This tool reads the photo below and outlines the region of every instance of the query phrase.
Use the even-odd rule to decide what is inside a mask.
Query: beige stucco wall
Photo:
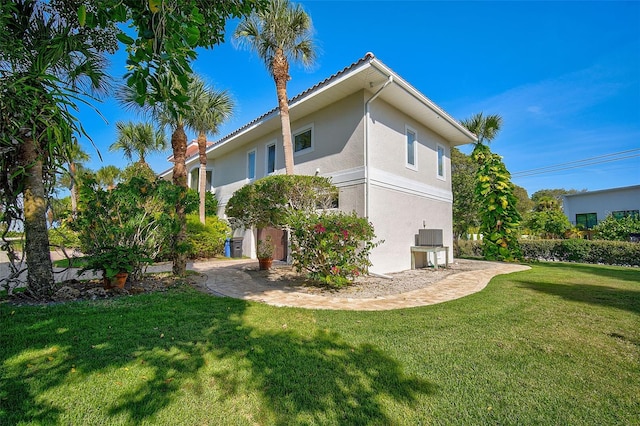
[[[427,198],[423,195],[412,194],[396,189],[383,188],[373,185],[370,190],[371,204],[376,207],[371,209],[370,220],[374,225],[377,238],[386,241],[373,250],[370,259],[373,264],[371,271],[377,273],[388,273],[411,269],[411,258],[410,247],[414,245],[415,236],[420,228],[443,229],[443,244],[449,248],[449,259],[452,260],[452,207],[450,203]],[[438,259],[439,263],[444,264],[444,255],[442,252]]]
[[[440,190],[450,191],[450,147],[447,141],[410,117],[402,113],[385,102],[377,99],[370,105],[370,115],[371,119],[369,132],[370,156],[370,167],[405,178],[428,184]],[[406,129],[408,125],[416,133],[417,147],[417,168],[411,168],[406,166]],[[437,144],[443,145],[445,152],[444,180],[437,176]]]

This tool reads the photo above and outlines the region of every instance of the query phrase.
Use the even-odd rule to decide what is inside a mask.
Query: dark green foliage
[[[481,206],[481,219],[480,232],[483,236],[484,257],[488,260],[504,260],[509,261],[519,259],[521,255],[518,243],[519,224],[521,218],[516,206],[517,200],[513,193],[513,185],[510,179],[510,174],[507,170],[500,156],[491,152],[488,146],[477,144],[472,154],[472,158],[479,164],[476,181],[475,195]]]
[[[563,238],[566,231],[570,229],[571,225],[569,221],[562,211],[558,209],[547,209],[545,210],[532,212],[530,213],[526,222],[526,227],[530,229],[534,234],[542,238]]]
[[[189,259],[212,258],[223,254],[224,250],[225,239],[231,236],[231,230],[227,223],[215,216],[207,217],[204,225],[199,220],[198,214],[191,214],[187,216],[187,240],[188,248],[187,255]]]
[[[620,218],[616,218],[612,215],[609,215],[601,222],[596,225],[593,229],[595,233],[595,238],[604,240],[629,241],[631,233],[640,233],[640,216],[636,215],[631,215]]]
[[[584,192],[586,190],[579,191],[575,189],[569,189],[560,188],[556,189],[544,189],[537,191],[531,195],[531,199],[536,207],[542,204],[549,204],[549,200],[553,200],[555,206],[562,207],[563,195],[571,195],[576,194],[580,192]]]
[[[169,99],[171,107],[180,110],[186,110],[189,99],[187,88],[192,73],[191,62],[197,58],[196,48],[210,48],[224,40],[225,23],[228,18],[246,16],[255,8],[261,7],[265,2],[258,0],[219,0],[214,2],[198,0],[184,0],[173,2],[127,0],[123,2],[113,0],[105,1],[96,15],[87,15],[88,25],[99,22],[103,19],[124,22],[129,21],[138,32],[133,38],[123,32],[118,35],[118,40],[125,45],[128,53],[127,63],[129,71],[125,76],[126,84],[135,90],[137,95],[135,101],[141,105],[153,105],[158,102],[165,102]],[[180,84],[167,91],[167,79],[169,75],[177,76]]]
[[[185,199],[185,214],[197,213],[199,208],[199,195],[197,191],[193,189],[189,188],[187,191]],[[208,217],[212,217],[217,216],[218,206],[218,201],[214,194],[207,191],[205,194],[205,215]]]
[[[99,256],[105,253],[112,253],[116,247],[123,247],[133,251],[145,258],[154,258],[169,245],[169,239],[175,227],[175,215],[172,208],[177,195],[176,187],[167,181],[150,181],[140,178],[133,178],[128,182],[119,184],[114,190],[102,190],[95,181],[88,180],[81,186],[79,213],[77,219],[73,221],[73,227],[78,231],[83,253],[89,256]],[[143,265],[138,263],[133,270],[134,276],[138,276]]]
[[[597,241],[578,239],[570,239],[568,240],[521,240],[520,245],[524,259],[540,261],[570,261],[583,263],[617,265],[632,266],[640,266],[640,244],[628,242],[610,241]]]
[[[478,166],[471,157],[464,154],[455,147],[451,149],[451,174],[453,198],[453,228],[454,234],[459,238],[465,238],[470,227],[475,227],[479,226],[480,222],[479,214],[480,210],[480,206],[474,195],[474,191]]]
[[[130,164],[122,171],[118,177],[119,180],[123,182],[128,182],[135,178],[141,178],[153,182],[158,178],[156,174],[147,163],[136,162]]]
[[[317,208],[330,208],[338,195],[338,189],[326,178],[315,176],[291,175],[274,175],[260,179],[237,190],[226,205],[226,215],[232,219],[232,226],[249,228],[254,226],[260,228],[269,226],[281,228],[287,226],[289,214],[300,211],[314,212]]]

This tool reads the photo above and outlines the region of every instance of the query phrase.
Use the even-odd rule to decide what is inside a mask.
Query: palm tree
[[[80,171],[77,169],[82,167],[82,162],[89,160],[89,156],[82,148],[74,137],[72,145],[71,144],[68,151],[67,164],[68,164],[69,186],[71,201],[71,211],[72,217],[75,217],[77,213],[78,192],[77,183],[77,178]]]
[[[219,125],[231,116],[234,105],[233,101],[230,96],[226,91],[217,91],[205,84],[203,80],[196,76],[191,82],[189,91],[191,98],[190,102],[191,110],[187,111],[186,123],[188,127],[198,133],[197,139],[199,151],[199,159],[200,163],[199,176],[199,218],[201,223],[205,223],[206,168],[207,162],[206,151],[207,133],[213,134],[217,133]]]
[[[116,185],[120,177],[121,171],[119,168],[113,165],[108,165],[102,167],[96,171],[95,175],[97,181],[100,186],[105,188],[108,190],[112,190]]]
[[[173,274],[183,276],[186,271],[186,254],[180,248],[186,240],[186,224],[185,201],[187,190],[186,153],[187,145],[187,137],[185,131],[185,112],[189,110],[178,104],[174,99],[178,93],[182,98],[191,99],[188,91],[189,83],[183,85],[184,75],[179,77],[166,67],[158,71],[162,85],[161,89],[166,95],[163,102],[157,102],[141,105],[137,102],[138,96],[136,89],[129,86],[121,86],[118,91],[117,97],[127,108],[140,110],[144,114],[148,114],[158,122],[161,129],[171,128],[171,143],[173,154],[173,162],[172,183],[181,189],[176,201],[175,211],[178,228],[173,237],[172,247],[173,255]],[[191,80],[192,76],[188,75],[187,81]]]
[[[287,93],[287,83],[290,79],[289,70],[289,61],[299,62],[306,66],[312,64],[315,58],[315,50],[311,36],[313,31],[311,19],[300,5],[295,5],[286,0],[271,0],[267,7],[262,11],[255,12],[241,22],[234,33],[234,37],[239,43],[255,51],[264,62],[275,82],[281,121],[286,173],[294,174],[293,150]]]
[[[134,123],[130,121],[126,122],[116,122],[117,134],[117,138],[115,142],[109,146],[109,150],[113,152],[120,150],[122,151],[126,159],[133,163],[135,154],[138,158],[138,163],[142,164],[146,164],[146,155],[152,152],[160,152],[166,150],[167,146],[167,142],[163,130],[158,128],[154,129],[151,123]]]
[[[487,146],[493,140],[501,128],[502,122],[502,118],[496,114],[484,116],[482,112],[480,112],[467,119],[461,121],[461,124],[476,135],[478,139],[476,145],[482,145],[486,142]]]
[[[82,133],[82,129],[70,112],[81,98],[104,87],[106,67],[103,52],[114,47],[107,33],[101,35],[98,28],[84,28],[78,19],[77,8],[65,8],[56,3],[16,0],[0,3],[0,26],[3,32],[0,42],[1,61],[0,66],[0,88],[3,94],[0,100],[0,111],[7,114],[0,122],[2,138],[2,149],[0,181],[5,207],[12,212],[21,211],[24,219],[27,284],[26,294],[37,299],[48,299],[55,290],[47,230],[46,199],[58,167],[68,158],[69,147],[73,144],[72,134]],[[4,215],[4,220],[15,215]],[[115,44],[115,31],[111,37]],[[23,206],[18,206],[21,198]]]

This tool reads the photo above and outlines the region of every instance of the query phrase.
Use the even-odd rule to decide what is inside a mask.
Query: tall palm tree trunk
[[[276,51],[273,61],[273,74],[276,87],[281,123],[283,138],[283,148],[285,163],[286,174],[293,175],[294,173],[293,147],[288,104],[287,91],[287,83],[289,79],[289,65],[283,50],[279,48]]]
[[[179,276],[183,276],[186,271],[186,255],[184,245],[186,241],[186,224],[185,201],[187,190],[187,177],[185,161],[186,157],[187,138],[182,124],[178,124],[172,135],[171,140],[173,151],[174,162],[173,173],[173,184],[177,186],[181,189],[179,196],[176,203],[176,215],[178,223],[178,228],[174,236],[173,247],[173,273]]]
[[[77,168],[75,162],[71,161],[69,164],[70,184],[70,191],[71,207],[72,217],[76,218],[77,214],[77,210],[78,190],[76,182],[76,178]]]
[[[43,181],[43,164],[36,151],[35,142],[30,138],[25,138],[20,147],[20,164],[29,170],[25,175],[23,195],[24,211],[25,251],[27,267],[27,294],[37,299],[47,299],[55,292],[52,264],[49,252],[49,242],[47,228],[45,187]]]
[[[205,221],[206,181],[206,168],[207,164],[206,149],[206,134],[203,132],[199,132],[197,140],[198,141],[199,157],[200,166],[199,171],[199,218],[201,223],[205,225]]]

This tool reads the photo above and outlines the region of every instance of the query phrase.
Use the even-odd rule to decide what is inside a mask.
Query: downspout
[[[369,152],[369,131],[370,109],[370,105],[380,94],[387,86],[393,82],[393,76],[389,75],[387,80],[383,85],[365,104],[365,124],[364,157],[364,163],[365,195],[364,217],[369,219],[369,206],[370,202],[369,197],[370,193]]]

